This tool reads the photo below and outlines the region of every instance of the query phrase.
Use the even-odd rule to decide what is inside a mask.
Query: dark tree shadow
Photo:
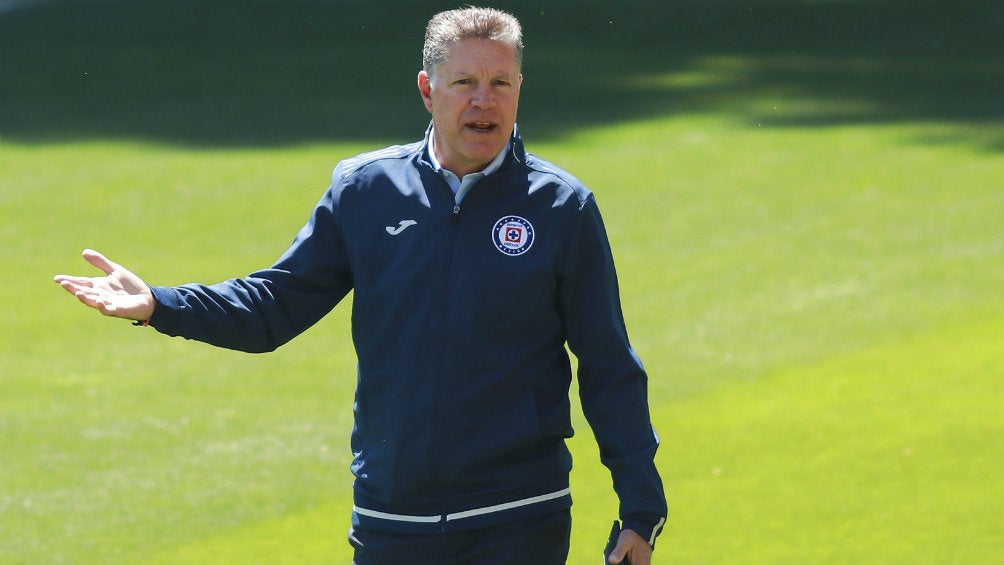
[[[0,11],[0,137],[25,142],[102,138],[122,138],[207,146],[260,146],[334,140],[412,140],[429,121],[415,88],[424,23],[433,12],[458,5],[441,1],[175,0],[80,0],[46,3]],[[492,4],[515,12],[523,21],[527,43],[526,81],[520,109],[520,125],[536,139],[560,137],[582,128],[630,120],[697,112],[729,112],[752,123],[775,127],[884,122],[939,121],[979,124],[1001,123],[1004,112],[1004,4],[998,0],[743,1],[707,0],[601,2],[594,0],[504,0]],[[764,110],[763,100],[785,100],[780,109]],[[1004,134],[990,144],[1004,150]]]

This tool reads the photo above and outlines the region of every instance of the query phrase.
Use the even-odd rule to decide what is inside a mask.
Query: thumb
[[[107,275],[119,267],[118,265],[107,259],[104,255],[97,251],[90,249],[85,249],[82,254],[83,258],[92,265],[101,270]]]
[[[623,560],[627,551],[627,545],[623,539],[619,539],[617,544],[614,550],[610,553],[608,561],[612,564],[620,564]]]

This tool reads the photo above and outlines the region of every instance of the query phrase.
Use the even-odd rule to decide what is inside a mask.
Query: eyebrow
[[[475,71],[457,70],[444,75],[449,78],[480,77],[482,73],[479,71]],[[488,73],[489,79],[499,79],[514,80],[513,75],[508,71],[499,71],[501,72]],[[517,72],[516,76],[518,76]]]

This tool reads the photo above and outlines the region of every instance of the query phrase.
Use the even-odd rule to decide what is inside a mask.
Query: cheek
[[[517,103],[513,103],[507,106],[507,118],[512,121],[515,121],[516,117],[517,117],[518,105]]]
[[[427,107],[438,115],[445,117],[460,114],[463,109],[462,102],[456,97],[452,97],[442,93],[432,95],[431,99],[427,99]]]

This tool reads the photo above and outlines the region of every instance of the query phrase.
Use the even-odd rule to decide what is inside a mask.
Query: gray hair
[[[431,74],[435,67],[445,61],[448,49],[455,43],[468,39],[479,39],[506,42],[514,47],[517,65],[521,67],[523,47],[522,33],[519,21],[512,15],[506,12],[491,8],[468,7],[439,13],[432,18],[427,25],[423,50],[423,69]]]

